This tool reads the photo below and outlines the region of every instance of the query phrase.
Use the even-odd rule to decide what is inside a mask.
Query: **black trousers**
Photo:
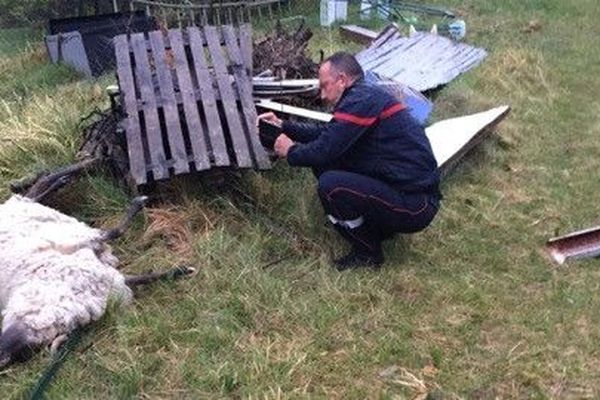
[[[356,250],[371,253],[381,253],[381,242],[397,233],[413,233],[425,229],[432,221],[439,209],[439,196],[435,194],[423,193],[406,193],[396,190],[384,182],[362,175],[341,170],[329,170],[324,172],[314,171],[318,178],[318,194],[324,208],[325,212],[340,234],[352,244]]]

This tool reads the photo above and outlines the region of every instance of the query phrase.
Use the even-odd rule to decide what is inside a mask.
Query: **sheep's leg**
[[[133,219],[143,208],[148,200],[148,196],[139,196],[134,198],[127,212],[125,217],[118,226],[112,229],[105,231],[102,241],[110,241],[118,238],[123,235],[125,231],[129,228]]]
[[[48,171],[45,170],[37,172],[35,175],[25,177],[19,180],[10,183],[10,189],[12,193],[19,194],[26,192],[29,189],[40,179],[45,175],[48,174]]]
[[[43,191],[38,194],[34,196],[28,194],[27,197],[32,198],[36,202],[40,202],[51,193],[56,191],[67,184],[69,182],[70,176],[63,176],[51,182]]]
[[[38,178],[33,183],[29,182],[24,184],[32,183],[23,195],[36,201],[40,201],[51,193],[57,190],[66,184],[73,175],[78,173],[99,161],[99,158],[91,158],[65,167],[57,171]]]
[[[160,273],[152,273],[134,276],[127,276],[125,281],[128,286],[132,288],[138,286],[153,283],[159,281],[164,281],[177,279],[191,276],[196,273],[195,269],[191,267],[179,267]]]
[[[53,357],[58,351],[61,346],[67,341],[68,337],[68,335],[64,334],[55,338],[52,343],[50,347],[50,352]]]

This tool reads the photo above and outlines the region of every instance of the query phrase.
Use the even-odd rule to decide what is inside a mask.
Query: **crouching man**
[[[411,116],[405,106],[394,97],[375,85],[364,82],[364,72],[354,57],[347,53],[335,53],[320,66],[319,77],[321,98],[334,106],[333,120],[326,124],[316,124],[282,121],[272,113],[263,114],[258,117],[280,125],[284,133],[275,141],[275,153],[282,158],[286,158],[290,166],[312,168],[318,179],[318,194],[328,218],[336,229],[353,247],[349,254],[333,261],[339,271],[360,266],[380,266],[384,261],[381,245],[383,240],[391,238],[395,233],[414,233],[422,230],[429,225],[438,211],[440,199],[438,169],[430,144],[423,129]]]

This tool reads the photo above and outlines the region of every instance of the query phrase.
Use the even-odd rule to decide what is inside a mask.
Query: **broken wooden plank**
[[[183,106],[187,124],[190,141],[194,158],[194,163],[197,171],[205,170],[210,168],[210,161],[205,140],[195,97],[186,54],[183,44],[182,33],[179,29],[169,30],[169,35],[175,60],[175,66],[179,84],[179,88],[183,102]]]
[[[238,46],[237,39],[231,26],[223,26],[223,33],[226,43],[226,47],[232,66],[235,78],[236,87],[238,91],[242,107],[242,112],[246,122],[247,134],[246,138],[252,147],[254,157],[259,169],[268,169],[270,166],[268,156],[260,142],[256,125],[256,121],[257,115],[255,106],[252,99],[252,85],[245,69],[241,51]]]
[[[227,65],[223,55],[220,43],[219,44],[217,29],[213,26],[206,26],[204,31],[215,73],[230,134],[232,140],[238,166],[250,168],[253,166],[248,144],[244,135],[243,127],[240,118],[229,74],[227,70]]]
[[[155,71],[158,77],[160,95],[162,96],[162,105],[171,156],[174,162],[174,170],[176,174],[186,173],[189,172],[189,165],[187,159],[187,154],[179,117],[179,112],[174,93],[173,78],[171,70],[167,64],[163,35],[162,31],[154,31],[149,34],[149,38],[151,45],[154,63]]]
[[[190,41],[190,46],[195,70],[199,87],[201,104],[204,112],[206,123],[207,131],[211,146],[214,160],[216,166],[225,166],[230,165],[230,161],[222,128],[212,83],[213,79],[208,68],[204,52],[200,30],[196,27],[187,28]]]
[[[131,36],[135,65],[135,72],[138,89],[139,88],[142,101],[147,105],[143,113],[145,125],[145,130],[150,158],[151,163],[150,167],[154,175],[154,179],[163,179],[168,177],[168,169],[166,166],[166,158],[161,135],[161,128],[158,116],[153,82],[145,42],[145,38],[143,33],[136,33]]]
[[[372,30],[362,27],[355,25],[341,25],[339,28],[342,38],[355,42],[360,44],[367,45],[371,44],[379,35],[378,33]]]
[[[134,80],[132,73],[129,45],[126,35],[120,35],[114,38],[119,83],[123,96],[125,105],[126,117],[125,128],[126,133],[127,147],[131,176],[137,185],[143,184],[147,182],[144,154],[139,117]]]

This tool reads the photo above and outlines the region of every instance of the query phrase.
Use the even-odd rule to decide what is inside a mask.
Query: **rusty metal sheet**
[[[567,259],[571,258],[575,259],[600,256],[600,226],[576,232],[564,236],[551,239],[546,243],[546,250],[552,259],[559,264],[563,264]]]
[[[402,83],[422,92],[448,83],[461,74],[475,67],[487,57],[487,50],[454,41],[443,36],[422,32],[418,32],[409,37],[401,37],[397,30],[386,30],[374,41],[372,46],[361,51],[356,56],[363,69],[369,70]]]

